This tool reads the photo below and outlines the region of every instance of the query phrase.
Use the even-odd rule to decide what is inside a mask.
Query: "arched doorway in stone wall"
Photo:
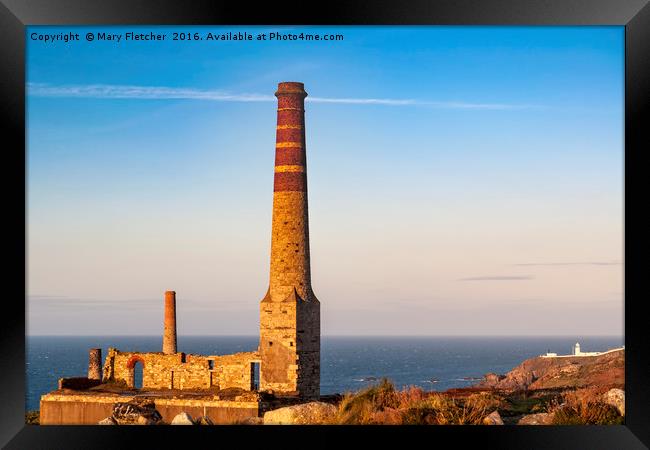
[[[128,374],[126,382],[129,387],[140,389],[143,387],[143,382],[145,363],[143,358],[137,355],[134,355],[128,360],[127,365]]]

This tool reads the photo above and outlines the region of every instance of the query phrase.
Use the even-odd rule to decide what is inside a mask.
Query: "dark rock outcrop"
[[[162,415],[155,409],[155,403],[149,399],[136,398],[128,402],[119,402],[114,404],[111,418],[119,425],[151,425],[158,424],[162,419]]]
[[[214,423],[210,417],[206,416],[201,416],[194,420],[194,423],[197,425],[214,425]]]

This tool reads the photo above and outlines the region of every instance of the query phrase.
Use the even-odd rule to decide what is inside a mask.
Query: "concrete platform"
[[[232,424],[253,417],[259,417],[263,414],[264,403],[257,399],[241,397],[230,400],[224,400],[213,394],[186,393],[181,397],[176,396],[174,392],[120,393],[85,391],[73,391],[59,390],[42,396],[40,403],[40,425],[95,425],[101,420],[111,415],[113,406],[117,402],[127,402],[136,397],[146,397],[153,400],[165,423],[170,423],[175,416],[181,412],[186,412],[194,418],[201,416],[207,416],[216,424]]]

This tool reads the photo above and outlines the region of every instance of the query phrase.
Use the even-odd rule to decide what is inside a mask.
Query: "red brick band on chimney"
[[[274,179],[274,192],[287,192],[291,191],[300,192],[306,192],[306,174],[303,172],[276,172]]]
[[[278,96],[278,109],[289,109],[304,110],[304,99],[307,95],[306,92],[295,91],[295,92],[284,90],[279,90],[277,94],[282,94]]]
[[[304,110],[294,109],[278,109],[277,120],[278,125],[302,125],[304,122]]]
[[[305,166],[305,153],[303,149],[295,147],[297,148],[276,148],[275,162],[275,166],[296,165]]]
[[[276,136],[276,142],[293,142],[302,143],[304,136],[304,130],[301,128],[286,128],[284,129],[277,129]]]
[[[307,94],[302,83],[292,82],[279,83],[278,89],[275,94],[278,99],[275,166],[305,166],[306,159],[305,152],[304,101]],[[276,170],[274,178],[274,192],[306,192],[306,175],[305,170],[299,171],[284,171]]]

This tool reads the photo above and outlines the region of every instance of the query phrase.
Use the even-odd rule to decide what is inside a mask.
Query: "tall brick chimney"
[[[93,348],[89,350],[89,355],[88,374],[87,378],[94,380],[102,380],[102,373],[101,352],[101,348]]]
[[[304,100],[307,95],[301,82],[281,82],[275,95],[278,99],[271,245],[270,281],[267,293],[260,305],[260,390],[272,390],[276,392],[294,393],[304,398],[318,398],[320,379],[320,304],[312,290],[311,282],[308,219]]]
[[[164,331],[163,336],[163,346],[162,350],[164,354],[173,354],[177,353],[177,341],[176,318],[176,291],[165,291]]]

